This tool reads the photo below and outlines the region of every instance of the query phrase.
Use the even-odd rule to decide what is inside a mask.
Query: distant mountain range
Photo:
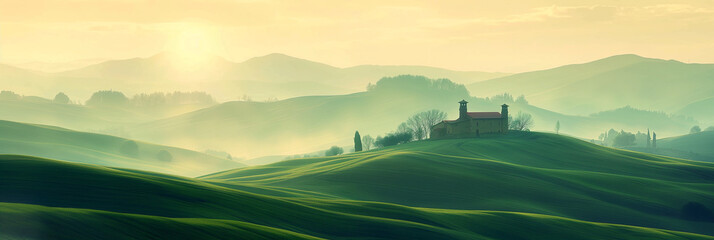
[[[551,69],[514,74],[451,70],[424,66],[388,66],[366,65],[343,68],[275,53],[236,63],[217,57],[203,59],[204,67],[190,67],[178,62],[172,53],[165,52],[150,57],[108,61],[73,70],[54,73],[47,73],[0,65],[0,82],[5,90],[11,90],[30,95],[52,96],[61,90],[76,99],[87,99],[94,91],[110,89],[121,91],[129,95],[148,92],[184,90],[205,91],[217,97],[218,101],[235,100],[245,96],[254,100],[281,99],[302,96],[345,94],[362,91],[369,83],[373,83],[382,77],[406,74],[425,76],[431,78],[446,78],[466,86],[473,96],[486,97],[507,92],[515,96],[525,95],[532,105],[567,114],[584,115],[630,105],[635,108],[685,114],[709,123],[714,123],[714,113],[701,113],[701,109],[714,108],[714,64],[690,64],[677,61],[648,58],[630,54],[614,56],[586,63],[563,66]]]
[[[635,108],[664,111],[670,113],[676,112],[689,104],[711,98],[714,94],[714,64],[690,64],[677,61],[646,58],[629,54],[614,56],[587,63],[568,65],[551,69],[522,73],[470,84],[468,88],[472,95],[483,97],[506,92],[516,95],[524,94],[531,104],[562,113],[583,115],[629,105]],[[713,101],[709,101],[710,109],[714,109]]]
[[[60,91],[85,99],[94,91],[112,89],[131,94],[159,91],[189,90],[194,91],[206,91],[222,100],[234,100],[244,95],[260,100],[270,98],[277,98],[281,99],[300,96],[342,94],[364,90],[369,83],[373,83],[381,77],[408,74],[422,75],[434,78],[447,78],[460,83],[470,83],[508,75],[504,73],[493,73],[474,71],[455,71],[446,69],[422,66],[389,66],[365,65],[346,68],[341,68],[276,53],[250,59],[240,63],[232,62],[219,57],[210,57],[201,62],[203,66],[191,66],[178,61],[174,54],[166,52],[149,57],[107,61],[78,69],[54,73],[36,72],[13,67],[0,65],[0,81],[5,89],[36,95],[51,96]]]

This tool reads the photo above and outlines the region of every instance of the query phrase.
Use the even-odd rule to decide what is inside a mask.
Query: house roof
[[[502,117],[500,113],[498,112],[467,112],[467,115],[472,118],[477,119],[485,119],[496,118],[500,118]]]

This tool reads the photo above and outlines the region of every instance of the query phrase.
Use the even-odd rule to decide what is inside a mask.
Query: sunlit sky
[[[170,50],[191,56],[202,54],[217,54],[235,62],[276,52],[342,67],[364,64],[399,65],[426,65],[462,70],[521,72],[592,60],[617,54],[632,53],[648,57],[707,63],[714,62],[714,0],[667,1],[657,0],[618,0],[586,1],[570,0],[412,1],[368,0],[352,1],[190,0],[0,0],[0,62],[9,63],[32,62],[65,62],[90,59],[118,59],[150,56],[162,51]]]

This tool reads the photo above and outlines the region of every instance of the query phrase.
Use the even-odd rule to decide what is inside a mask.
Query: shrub
[[[396,145],[405,143],[410,142],[413,138],[413,136],[411,132],[397,132],[399,133],[394,133],[388,134],[383,137],[378,137],[375,142],[375,145],[379,147],[383,147]]]
[[[86,103],[86,105],[91,106],[124,106],[127,104],[128,100],[126,96],[123,93],[115,91],[99,91],[94,93]]]
[[[690,134],[698,133],[702,131],[700,127],[696,125],[694,126],[690,129]]]
[[[61,92],[57,94],[54,99],[54,102],[62,104],[68,104],[70,101],[69,97],[65,94],[62,92]]]
[[[325,152],[325,156],[334,156],[339,155],[344,153],[344,149],[340,147],[337,146],[333,146]]]

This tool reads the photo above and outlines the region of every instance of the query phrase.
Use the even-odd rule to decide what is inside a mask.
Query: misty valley
[[[72,84],[46,89],[57,94],[36,96],[9,90],[0,92],[0,134],[2,235],[12,237],[89,239],[93,235],[140,238],[153,235],[195,238],[306,238],[513,239],[548,232],[547,238],[578,238],[587,235],[595,239],[628,236],[669,239],[708,238],[714,228],[713,198],[714,162],[714,113],[711,98],[714,94],[714,65],[699,65],[622,55],[586,63],[482,79],[464,77],[457,80],[410,74],[416,67],[391,69],[393,75],[370,79],[359,73],[345,73],[340,79],[357,79],[368,84],[351,93],[325,89],[323,94],[281,98],[262,98],[236,90],[235,100],[220,101],[208,91],[162,91],[161,83],[147,93],[122,85],[88,94]],[[103,63],[101,74],[83,79],[111,79],[124,84],[124,78],[150,78],[152,69],[137,70],[154,59],[128,60]],[[291,57],[291,68],[273,71],[317,72],[312,62]],[[270,69],[287,56],[268,55],[252,68]],[[276,79],[281,84],[321,85],[300,80]],[[7,67],[16,72],[3,79],[38,73]],[[37,75],[38,79],[63,79],[66,73]],[[680,71],[682,75],[657,76],[651,71]],[[281,93],[287,96],[304,94],[302,87]],[[94,72],[95,65],[71,72]],[[624,79],[615,84],[600,79]],[[256,75],[267,80],[271,75]],[[669,82],[678,82],[675,90]]]
[[[714,240],[714,55],[714,2],[697,0],[569,1],[536,0],[503,1],[307,1],[143,0],[63,1],[50,0],[0,1],[0,240],[189,239],[426,239],[500,240],[607,239]]]

